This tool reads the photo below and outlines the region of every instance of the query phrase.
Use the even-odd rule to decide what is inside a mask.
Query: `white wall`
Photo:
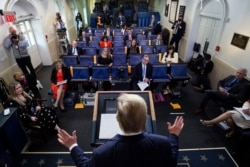
[[[250,40],[248,43],[245,50],[243,50],[233,45],[231,45],[231,41],[234,33],[238,33],[250,37],[250,9],[249,11],[250,5],[250,0],[242,0],[238,1],[232,0],[225,0],[226,8],[226,17],[220,39],[216,45],[220,45],[221,49],[220,51],[213,54],[214,58],[218,58],[223,62],[228,65],[229,64],[234,69],[240,67],[247,68],[249,72],[247,76],[250,76],[250,64],[249,66],[250,58]],[[184,61],[188,62],[192,56],[192,51],[193,45],[197,37],[197,27],[199,23],[200,16],[199,15],[200,4],[200,0],[179,0],[178,6],[181,5],[187,6],[186,7],[184,19],[187,24],[185,36],[183,37],[180,51],[186,50],[180,53]],[[158,5],[159,1],[155,2],[155,9],[161,9],[161,24],[165,27],[167,27],[170,31],[172,24],[168,22],[168,18],[164,16],[165,8],[165,4],[170,4],[172,0],[167,0]],[[218,2],[218,0],[203,0],[203,5],[209,2],[214,1]],[[163,8],[158,6],[164,6],[164,10]]]

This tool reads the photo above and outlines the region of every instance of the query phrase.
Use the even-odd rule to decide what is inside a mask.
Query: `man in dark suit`
[[[170,42],[170,46],[171,45],[175,44],[175,52],[178,52],[179,42],[181,39],[183,35],[184,37],[185,32],[186,24],[183,20],[183,17],[181,16],[178,17],[180,18],[176,21],[174,23],[171,28],[173,29],[173,33],[172,38]]]
[[[87,47],[89,45],[90,37],[86,35],[86,33],[84,30],[79,38],[79,42],[85,42],[86,44]]]
[[[157,24],[158,21],[156,19],[154,13],[153,15],[152,13],[150,22],[149,27],[154,28]]]
[[[152,64],[149,63],[149,59],[150,59],[149,55],[146,55],[146,54],[142,56],[142,61],[135,66],[132,71],[132,89],[135,90],[140,90],[139,86],[138,88],[138,83],[140,82],[144,82],[149,84],[149,86],[145,89],[149,90],[150,88],[150,83],[152,76],[153,68]]]
[[[85,31],[88,37],[89,36],[93,36],[94,35],[94,31],[89,24]]]
[[[131,29],[129,28],[128,27],[127,32],[124,38],[125,42],[128,40],[130,40],[130,41],[137,38],[136,37],[134,34],[133,34]]]
[[[161,34],[157,34],[156,38],[157,39],[153,40],[152,45],[154,46],[163,45],[163,42]]]
[[[160,46],[164,45],[162,38],[162,35],[161,34],[157,34],[156,39],[155,38],[152,42],[152,46],[154,46],[154,52],[157,53],[161,53],[161,49],[159,48],[158,50],[156,46]]]
[[[205,90],[211,89],[210,81],[209,78],[208,74],[212,71],[214,65],[211,59],[211,55],[207,53],[204,52],[204,58],[200,59],[199,60],[195,66],[194,73],[194,77],[191,83],[192,83],[193,89],[199,92],[203,92]]]
[[[126,24],[126,20],[124,16],[123,16],[121,12],[120,11],[118,18],[117,16],[116,25],[117,28],[121,28]]]
[[[235,75],[231,75],[218,82],[217,90],[206,90],[205,92],[206,94],[201,103],[199,107],[195,112],[196,113],[200,113],[205,111],[205,108],[208,103],[210,99],[214,100],[215,102],[225,109],[231,109],[234,107],[240,107],[247,99],[247,94],[249,87],[249,81],[245,78],[247,75],[247,70],[244,68],[239,68],[238,70],[237,68]]]
[[[57,129],[58,133],[58,141],[69,149],[76,166],[81,167],[85,166],[94,167],[118,167],[139,166],[148,167],[157,166],[157,167],[161,166],[176,167],[178,156],[178,137],[184,126],[183,119],[184,118],[177,116],[173,125],[171,123],[167,123],[168,130],[170,135],[167,137],[145,132],[145,125],[147,117],[147,104],[141,96],[136,94],[121,94],[117,99],[117,109],[116,118],[121,132],[113,137],[102,145],[94,149],[91,157],[88,157],[78,145],[76,131],[73,131],[71,135],[64,130],[59,128]]]
[[[71,48],[68,49],[68,51],[67,55],[70,55],[77,56],[77,64],[80,64],[80,55],[82,55],[82,49],[81,48],[77,46],[77,41],[73,40],[75,41],[72,41],[72,45]]]

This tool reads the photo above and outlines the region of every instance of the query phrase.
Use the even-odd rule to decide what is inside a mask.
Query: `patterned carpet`
[[[228,152],[225,147],[220,147],[218,148],[211,148],[189,149],[182,149],[179,151],[178,166],[179,167],[236,167],[238,166]],[[21,166],[24,167],[33,167],[37,166],[42,167],[59,167],[74,166],[74,164],[68,152],[58,153],[54,152],[42,153],[36,152],[32,153],[24,152],[21,156]],[[88,155],[91,155],[91,152],[87,152]]]

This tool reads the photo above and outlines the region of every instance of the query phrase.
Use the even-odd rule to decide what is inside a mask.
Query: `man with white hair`
[[[170,133],[169,137],[144,132],[147,115],[147,104],[141,96],[134,94],[121,94],[117,100],[117,113],[116,117],[122,133],[116,135],[104,144],[95,149],[91,157],[86,156],[83,151],[77,144],[77,140],[76,131],[73,131],[71,136],[64,130],[58,128],[58,141],[69,149],[72,157],[78,167],[88,166],[91,167],[129,167],[137,167],[141,166],[146,167],[150,167],[154,166],[161,167],[174,167],[177,165],[178,151],[178,137],[184,126],[183,118],[178,116],[172,126],[168,121],[167,126]]]
[[[247,99],[247,92],[249,85],[249,81],[245,78],[247,75],[247,69],[243,68],[238,68],[235,73],[234,75],[230,75],[227,77],[223,79],[218,82],[217,90],[205,90],[205,95],[201,102],[199,108],[194,112],[197,114],[205,111],[205,108],[208,103],[210,99],[213,100],[225,109],[230,110],[228,109],[233,109],[233,107],[240,107]]]

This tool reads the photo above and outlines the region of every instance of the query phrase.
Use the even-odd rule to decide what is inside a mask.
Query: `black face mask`
[[[178,21],[182,21],[182,19],[178,19]]]

